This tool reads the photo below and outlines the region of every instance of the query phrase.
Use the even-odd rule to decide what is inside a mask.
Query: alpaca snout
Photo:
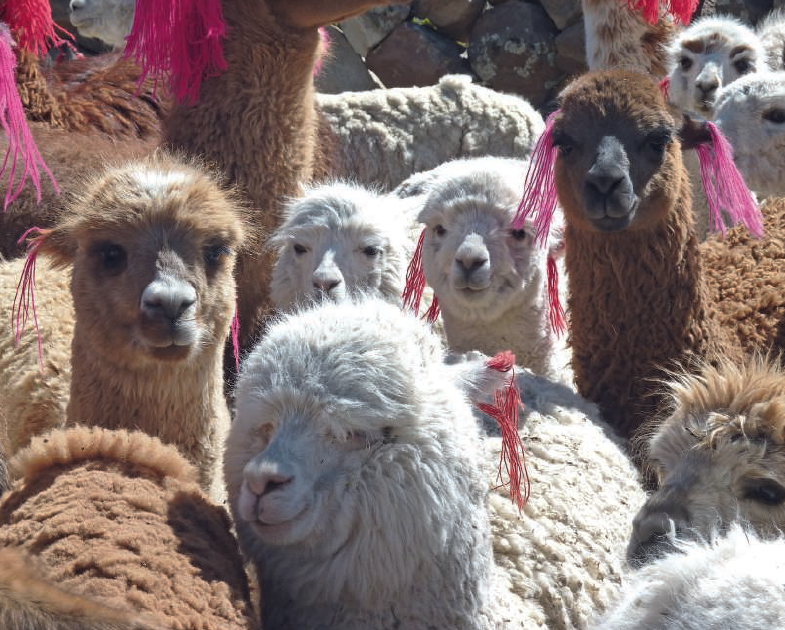
[[[674,548],[674,543],[687,528],[689,520],[686,510],[675,502],[666,502],[653,505],[647,503],[638,513],[633,522],[633,531],[627,549],[627,561],[632,566],[640,566],[666,554]]]
[[[84,8],[87,3],[87,0],[70,0],[69,7],[71,11],[77,11]]]
[[[695,80],[696,94],[696,99],[699,109],[705,111],[711,108],[716,96],[718,90],[722,84],[722,79],[721,68],[716,64],[708,63],[702,70]]]
[[[584,183],[584,205],[587,218],[600,231],[613,231],[626,228],[632,220],[638,204],[638,198],[635,194],[629,172],[629,159],[620,140],[612,136],[604,136],[599,143],[595,160],[587,172]]]
[[[312,287],[318,292],[334,298],[339,298],[343,295],[344,289],[344,277],[335,261],[335,254],[331,251],[327,251],[312,275]]]
[[[196,323],[197,292],[190,283],[165,275],[160,275],[143,290],[140,303],[141,330],[147,342],[156,347],[174,346],[189,346],[197,340],[198,334]]]
[[[454,287],[458,289],[481,290],[487,288],[490,282],[490,255],[482,237],[476,233],[470,233],[463,241],[455,253],[453,268],[454,269],[453,280]]]

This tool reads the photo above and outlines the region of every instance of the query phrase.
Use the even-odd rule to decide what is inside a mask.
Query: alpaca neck
[[[223,0],[223,12],[227,22],[227,36],[223,43],[224,55],[228,66],[227,71],[203,81],[198,102],[191,106],[178,104],[164,123],[164,141],[168,145],[205,158],[219,167],[249,200],[255,226],[263,233],[270,233],[280,222],[282,200],[298,193],[298,185],[311,177],[313,162],[313,142],[315,122],[312,72],[319,41],[318,29],[300,30],[287,29],[278,23],[265,2],[258,0]],[[273,253],[259,255],[255,249],[239,255],[235,274],[238,284],[238,314],[241,327],[241,344],[244,349],[249,345],[261,320],[271,305],[268,288]]]
[[[662,387],[657,380],[665,376],[663,369],[684,365],[689,356],[712,357],[725,343],[708,296],[692,219],[687,178],[683,176],[680,197],[663,222],[650,230],[629,230],[610,234],[578,230],[568,224],[566,231],[566,266],[570,281],[569,296],[570,325],[569,340],[576,385],[582,395],[598,404],[606,420],[623,435],[629,436],[661,406],[655,394]]]
[[[639,11],[630,9],[624,0],[582,0],[586,39],[586,56],[589,69],[593,71],[614,68],[624,68],[660,77],[668,73],[664,49],[664,45],[674,33],[673,23],[669,18],[661,16],[656,25],[648,24]]]

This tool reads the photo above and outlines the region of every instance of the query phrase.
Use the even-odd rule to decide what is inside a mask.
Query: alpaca
[[[666,44],[674,35],[675,29],[673,21],[661,12],[660,17],[654,24],[649,23],[641,12],[633,10],[623,0],[582,0],[586,45],[586,59],[589,70],[600,70],[614,68],[625,68],[659,77],[666,75],[668,66],[665,51]]]
[[[785,71],[773,72],[759,72],[743,77],[720,90],[714,105],[713,118],[733,147],[735,163],[744,176],[745,181],[760,197],[773,196],[785,196],[785,162],[782,157],[785,150]]]
[[[753,30],[732,16],[712,16],[699,19],[679,33],[668,46],[669,62],[669,97],[671,102],[685,110],[695,111],[709,117],[719,89],[743,76],[766,68],[766,57],[762,43]]]
[[[105,605],[118,611],[118,620],[135,612],[156,627],[189,630],[253,630],[257,628],[242,560],[226,510],[210,503],[195,482],[196,470],[172,447],[142,433],[85,426],[56,430],[33,439],[31,445],[17,454],[10,464],[17,482],[0,503],[0,546],[31,556],[46,569],[45,576],[53,587],[42,592],[46,596],[28,606],[16,596],[25,617],[35,616],[35,607],[68,607],[92,621]],[[32,599],[30,588],[12,581],[9,588],[0,581],[0,594],[14,598],[14,590]],[[96,610],[85,609],[74,597],[93,599]],[[53,599],[51,589],[56,587],[71,595]],[[55,627],[71,630],[87,627],[77,623]],[[49,629],[53,626],[19,625],[10,627]]]
[[[216,176],[160,152],[144,160],[125,163],[95,176],[52,229],[37,237],[33,250],[40,258],[36,271],[38,287],[35,303],[43,341],[42,366],[36,365],[36,332],[28,330],[18,348],[9,332],[0,344],[0,397],[4,401],[12,453],[27,443],[32,435],[66,423],[94,424],[111,428],[137,428],[175,445],[199,468],[200,483],[217,498],[223,493],[220,472],[220,452],[229,423],[222,378],[223,346],[229,334],[235,298],[232,270],[236,250],[244,238],[244,216],[232,194],[220,189]],[[5,306],[5,321],[15,321],[12,309],[19,277],[29,278],[24,259],[5,263],[0,268],[0,284]]]
[[[785,377],[778,363],[752,357],[739,366],[727,359],[716,366],[706,365],[696,374],[678,374],[667,385],[671,411],[654,426],[652,435],[647,440],[648,459],[659,480],[659,488],[649,498],[635,518],[627,554],[631,562],[639,563],[671,548],[675,538],[708,537],[715,528],[722,530],[740,517],[760,534],[769,536],[785,529],[785,418],[781,412],[785,403]]]
[[[633,574],[623,589],[621,598],[609,614],[591,626],[595,630],[729,630],[757,630],[782,627],[785,616],[785,601],[782,596],[785,561],[785,539],[781,536],[773,540],[762,540],[740,526],[736,526],[723,537],[712,536],[706,540],[679,543],[677,548],[680,553],[673,553]]]
[[[769,69],[773,71],[785,70],[785,11],[781,8],[771,12],[762,20],[758,24],[756,28],[756,32],[763,46],[766,56],[766,64]]]
[[[385,300],[365,299],[337,304],[330,302],[277,321],[244,362],[235,393],[235,417],[227,443],[225,470],[231,507],[243,551],[255,563],[263,592],[263,626],[268,630],[288,628],[490,628],[513,627],[494,607],[492,579],[493,556],[486,503],[488,483],[479,431],[465,393],[467,386],[480,386],[490,371],[482,360],[445,366],[440,340],[422,323]]]
[[[549,259],[561,258],[563,243],[555,228],[546,251],[535,245],[535,230],[530,220],[521,230],[510,230],[509,226],[516,212],[527,161],[489,157],[447,162],[434,170],[412,176],[393,193],[401,197],[420,197],[418,221],[425,225],[422,253],[422,266],[426,281],[437,297],[448,345],[455,353],[476,350],[492,355],[507,348],[515,354],[519,364],[539,374],[570,382],[569,357],[550,325],[546,269]]]
[[[358,290],[377,293],[388,300],[399,301],[403,289],[406,264],[411,248],[409,236],[410,219],[397,200],[352,183],[338,181],[306,188],[301,198],[292,200],[286,205],[284,222],[267,242],[278,250],[278,257],[273,268],[270,291],[275,307],[287,310],[303,300],[325,296],[339,300]]]
[[[781,201],[770,202],[764,210],[766,238],[759,241],[748,236],[741,226],[731,230],[724,241],[713,237],[699,247],[692,219],[689,181],[682,163],[677,126],[657,86],[649,77],[620,70],[591,73],[578,79],[562,93],[560,112],[552,119],[551,135],[555,149],[555,185],[565,222],[565,266],[569,279],[569,341],[576,384],[581,395],[599,404],[605,420],[626,437],[661,406],[656,393],[664,369],[690,365],[691,357],[739,359],[746,352],[782,348],[779,329],[785,309],[781,263],[785,255],[778,235],[785,229],[785,209]],[[681,136],[693,143],[707,138],[705,128],[685,123]]]
[[[70,0],[69,6],[70,10],[69,17],[70,22],[83,37],[97,37],[114,48],[121,49],[125,47],[125,37],[130,33],[133,22],[134,10],[134,2],[130,0]]]
[[[319,615],[341,627],[381,628],[393,613],[404,627],[423,628],[425,615],[454,614],[467,609],[454,601],[456,579],[472,589],[489,585],[486,565],[490,558],[484,499],[498,467],[501,437],[480,437],[461,389],[484,362],[476,355],[459,364],[440,365],[444,352],[437,338],[412,317],[377,299],[322,304],[312,310],[289,315],[273,326],[244,363],[235,395],[235,417],[227,444],[225,467],[231,505],[243,549],[257,564],[265,596],[264,627],[313,627],[305,615]],[[488,499],[493,547],[493,603],[512,625],[534,630],[584,628],[589,615],[610,605],[620,584],[623,544],[628,540],[632,515],[645,498],[636,471],[596,409],[565,386],[522,370],[517,379],[524,405],[521,427],[533,492],[521,514],[509,500],[505,487],[492,488]],[[476,627],[455,618],[435,620],[433,627]],[[357,611],[371,594],[377,612]],[[303,513],[289,527],[281,521],[294,511]],[[470,529],[459,544],[449,541],[466,527]],[[435,564],[457,568],[431,575]],[[362,535],[360,522],[373,528],[373,536]],[[355,626],[339,616],[357,613]],[[415,452],[426,473],[408,457]],[[421,614],[416,620],[408,617],[417,606]]]

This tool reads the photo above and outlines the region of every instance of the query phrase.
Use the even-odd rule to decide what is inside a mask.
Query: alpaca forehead
[[[757,37],[753,31],[741,23],[724,18],[702,20],[685,29],[675,41],[674,48],[679,48],[697,54],[709,54],[728,51],[737,46],[745,46],[754,53],[759,49]]]

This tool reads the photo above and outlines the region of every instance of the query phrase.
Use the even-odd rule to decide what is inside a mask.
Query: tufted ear
[[[683,150],[688,150],[693,149],[699,145],[707,143],[712,141],[712,137],[706,120],[693,112],[683,112],[683,118],[682,125],[678,133],[678,136]]]

